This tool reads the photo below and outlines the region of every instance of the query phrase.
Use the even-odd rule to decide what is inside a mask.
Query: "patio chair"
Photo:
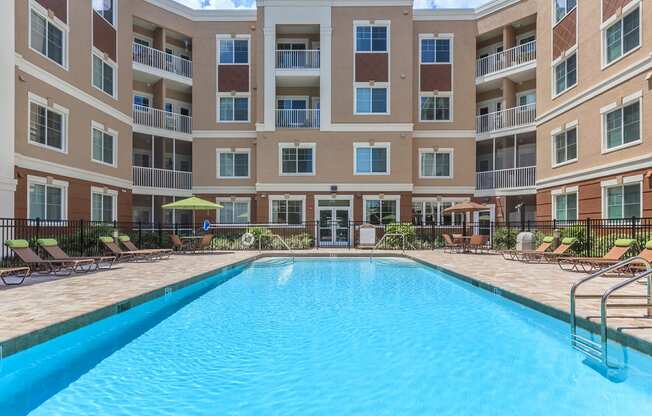
[[[487,236],[476,234],[471,236],[469,241],[468,248],[473,251],[477,254],[482,252],[488,250],[487,242],[488,240]]]
[[[199,241],[194,249],[197,252],[205,251],[207,250],[211,250],[212,248],[212,243],[214,238],[214,234],[205,234]]]
[[[551,247],[554,241],[554,237],[550,236],[545,236],[541,244],[534,250],[501,250],[500,253],[504,259],[509,260],[520,260],[519,256],[522,256],[529,253],[538,253],[547,252]]]
[[[454,241],[449,234],[442,234],[442,236],[444,240],[444,251],[448,250],[449,253],[458,253],[462,251],[463,249],[463,245],[459,243],[454,242]]]
[[[551,252],[546,251],[542,252],[526,252],[522,254],[516,254],[519,261],[532,263],[551,262],[555,262],[559,259],[568,256],[572,248],[578,241],[576,238],[569,237],[563,238],[559,246]]]
[[[171,234],[170,237],[173,246],[173,250],[179,252],[184,252],[184,253],[190,250],[191,249],[191,245],[189,241],[183,241],[179,236],[175,234]]]
[[[130,252],[150,252],[154,256],[160,259],[164,258],[168,258],[172,253],[172,249],[139,249],[136,245],[131,242],[130,237],[126,235],[120,235],[118,238],[119,242]]]
[[[142,260],[151,261],[155,260],[156,256],[152,253],[148,251],[123,251],[116,243],[112,237],[104,236],[100,236],[99,240],[104,246],[107,252],[111,252],[111,255],[115,256],[118,262],[136,260]]]
[[[27,240],[6,240],[5,245],[11,249],[25,265],[30,268],[31,272],[37,274],[53,274],[59,276],[68,276],[74,273],[88,272],[94,261],[90,260],[45,260],[40,257],[30,248]]]
[[[92,260],[93,262],[94,270],[107,270],[111,269],[116,260],[115,256],[80,257],[72,257],[68,255],[58,245],[58,241],[55,239],[38,239],[37,242],[40,247],[54,260]]]
[[[0,269],[0,278],[5,285],[10,286],[14,286],[22,284],[26,278],[30,276],[31,272],[30,267],[18,267],[12,268]],[[19,280],[17,281],[9,281],[8,278],[11,277]]]
[[[562,270],[587,273],[593,272],[622,261],[623,258],[631,249],[636,240],[632,239],[619,239],[614,242],[613,246],[602,258],[590,257],[563,257],[558,259],[558,264]]]

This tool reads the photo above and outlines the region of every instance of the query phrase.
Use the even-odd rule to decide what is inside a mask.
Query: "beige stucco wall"
[[[257,147],[254,139],[195,139],[193,142],[193,186],[254,186],[256,183],[257,171]],[[250,178],[246,179],[217,179],[217,162],[216,149],[225,149],[243,148],[251,149],[250,158]]]
[[[479,35],[487,33],[532,15],[536,14],[543,3],[552,4],[552,1],[540,0],[521,0],[521,1],[510,6],[503,8],[496,12],[480,18],[477,22],[477,31]],[[537,22],[537,27],[540,27],[540,21]],[[596,0],[589,0],[592,2]]]
[[[475,186],[475,164],[476,144],[475,139],[471,138],[459,139],[428,139],[420,138],[413,141],[412,152],[413,156],[412,171],[415,186]],[[434,148],[442,149],[447,148],[453,148],[453,174],[451,179],[425,179],[419,178],[419,170],[420,164],[419,149],[426,149],[430,150]]]

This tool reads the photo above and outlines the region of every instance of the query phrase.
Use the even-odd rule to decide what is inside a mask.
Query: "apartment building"
[[[351,237],[337,228],[344,222],[454,224],[463,219],[442,213],[448,205],[471,199],[486,203],[491,209],[475,214],[473,220],[530,220],[632,217],[651,215],[652,151],[645,134],[652,127],[643,110],[651,87],[652,9],[639,0],[494,0],[476,9],[413,10],[412,0],[258,0],[256,10],[192,10],[171,0],[11,0],[0,4],[3,34],[12,41],[2,46],[2,60],[16,63],[0,68],[8,92],[0,97],[6,134],[2,139],[0,174],[1,215],[23,218],[115,220],[154,223],[188,222],[191,214],[160,209],[163,204],[195,194],[225,206],[209,216],[218,223],[294,223],[319,221],[326,239],[347,241]]]

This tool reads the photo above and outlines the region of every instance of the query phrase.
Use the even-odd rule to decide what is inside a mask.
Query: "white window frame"
[[[365,82],[354,82],[353,87],[354,115],[361,116],[380,116],[391,115],[391,91],[389,82],[382,82],[384,83],[377,82],[372,84]],[[386,89],[386,111],[381,113],[381,112],[358,112],[357,91],[359,89]]]
[[[451,33],[442,33],[438,34],[419,34],[418,38],[419,44],[419,63],[425,65],[429,65],[448,64],[452,65],[454,61],[454,35]],[[423,52],[423,40],[434,40],[436,45],[436,40],[445,40],[449,41],[449,61],[445,62],[436,62],[436,49],[435,52],[435,62],[423,62],[422,58],[423,58],[422,52]]]
[[[30,194],[30,188],[32,184],[44,185],[47,187],[53,187],[60,188],[62,192],[61,193],[61,221],[66,221],[68,218],[68,190],[69,184],[68,182],[54,179],[49,180],[47,178],[29,175],[27,177],[27,218],[32,220]],[[47,199],[46,201],[46,208],[47,206]],[[40,219],[48,221],[42,218]],[[56,219],[51,221],[57,221]]]
[[[247,34],[238,34],[234,35],[226,34],[218,34],[216,37],[216,57],[217,65],[251,65],[251,36]],[[234,63],[236,62],[229,63],[225,62],[226,63],[221,62],[221,41],[228,40],[232,41],[239,40],[247,40],[247,63]],[[235,48],[234,50],[234,61],[235,61]]]
[[[574,121],[567,123],[563,128],[559,128],[551,131],[551,166],[555,168],[563,166],[577,162],[579,158],[579,154],[580,146],[578,121],[574,119]],[[556,136],[561,134],[565,134],[565,140],[567,140],[567,132],[574,129],[576,130],[576,157],[573,159],[568,159],[563,162],[557,162],[556,141]]]
[[[388,142],[374,142],[373,144],[370,142],[354,142],[353,145],[353,174],[356,176],[389,176],[391,173],[391,144]],[[357,151],[361,148],[386,148],[386,172],[358,172],[357,163]]]
[[[51,19],[48,12],[49,11],[34,0],[29,0],[28,23],[27,29],[28,33],[28,48],[46,59],[67,71],[69,70],[68,61],[68,50],[69,26],[54,15]],[[62,31],[62,62],[61,64],[55,61],[48,56],[33,48],[32,47],[32,38],[31,29],[32,25],[31,18],[31,14],[32,10],[38,14],[49,23],[52,24]]]
[[[431,203],[437,205],[437,213],[436,224],[433,224],[438,226],[443,225],[443,205],[447,203],[451,203],[451,206],[459,203],[468,202],[469,198],[452,197],[436,198],[424,198],[414,197],[412,200],[412,205],[417,204],[421,204],[422,208],[422,223],[426,224],[425,223],[425,203]],[[451,214],[451,227],[455,226],[459,226],[462,224],[456,224],[455,217],[456,214]]]
[[[249,93],[239,93],[217,93],[216,119],[217,123],[227,124],[235,124],[250,123],[251,117],[251,98]],[[220,115],[220,100],[223,98],[247,98],[247,120],[221,120]],[[234,116],[235,114],[235,103],[234,105]]]
[[[217,148],[216,151],[216,169],[217,167],[216,176],[217,179],[233,180],[244,179],[251,179],[251,148]],[[247,176],[221,176],[220,171],[220,155],[225,153],[243,154],[247,154]],[[234,173],[235,175],[235,168]]]
[[[239,203],[246,203],[247,207],[247,218],[246,222],[242,223],[220,223],[220,212],[221,208],[216,209],[216,222],[220,224],[237,226],[236,225],[248,224],[251,223],[251,197],[234,197],[230,198],[218,197],[214,200],[218,204],[223,205],[226,203],[230,203],[234,204]]]
[[[575,6],[570,9],[567,8],[567,1],[569,0],[564,0],[565,2],[565,6],[566,12],[563,16],[558,19],[557,20],[556,11],[556,5],[557,1],[556,0],[552,0],[552,26],[553,28],[562,21],[571,13],[576,9],[577,9],[577,2],[576,0]]]
[[[279,176],[316,176],[316,143],[279,143],[278,149]],[[310,173],[289,173],[283,172],[283,149],[312,149],[312,164]]]
[[[91,55],[91,84],[94,89],[100,91],[105,94],[115,99],[119,98],[118,97],[117,79],[118,73],[118,64],[112,60],[103,52],[96,48],[93,48]],[[97,87],[94,82],[94,56],[101,60],[103,64],[102,69],[102,80],[104,80],[104,65],[111,67],[113,72],[112,76],[113,90],[113,94],[110,94],[104,90],[104,83],[102,88]]]
[[[433,92],[420,92],[419,95],[418,112],[419,110],[419,122],[424,123],[450,123],[454,121],[454,96],[452,92],[439,92],[436,94]],[[449,98],[449,120],[436,120],[436,106],[435,109],[435,119],[431,120],[425,119],[422,118],[422,97],[435,97],[435,105],[436,103],[436,98],[445,97]]]
[[[29,144],[61,153],[68,154],[68,122],[69,110],[55,103],[48,103],[48,100],[30,92],[28,93],[27,124],[27,140]],[[61,149],[37,142],[32,141],[30,133],[31,125],[31,105],[32,103],[36,104],[62,116],[62,147]]]
[[[118,192],[111,189],[92,186],[91,188],[90,207],[90,213],[91,221],[96,222],[107,222],[101,219],[93,219],[93,195],[97,194],[103,196],[101,197],[110,196],[112,199],[112,217],[111,221],[117,221],[118,197]],[[102,202],[104,205],[104,201],[102,197]]]
[[[107,166],[117,168],[117,159],[118,151],[117,153],[118,143],[118,132],[112,129],[111,129],[100,123],[92,120],[91,125],[91,161]],[[94,158],[93,151],[94,130],[97,130],[105,134],[109,135],[113,137],[113,163],[110,164],[102,160],[98,160]]]
[[[113,9],[113,13],[112,19],[113,17],[113,23],[109,22],[104,16],[103,14],[99,13],[99,12],[93,5],[93,8],[102,19],[110,25],[117,29],[118,25],[118,15],[119,17],[118,9],[118,5],[119,1],[117,0],[110,0],[112,1]]]
[[[605,22],[601,24],[601,47],[602,57],[601,61],[603,70],[613,65],[638,50],[642,47],[643,37],[642,33],[643,29],[643,17],[642,2],[639,0],[632,0],[622,8],[622,13],[619,15],[614,14]],[[638,44],[636,47],[625,53],[623,51],[624,34],[621,27],[621,55],[610,62],[607,62],[607,31],[616,24],[622,25],[625,17],[634,12],[638,7],[639,11],[639,31]]]
[[[269,223],[278,226],[298,227],[302,227],[306,220],[306,195],[269,195],[268,213]],[[302,201],[302,206],[301,219],[300,224],[280,223],[272,223],[273,201]]]
[[[602,219],[610,219],[608,216],[608,201],[607,197],[609,189],[631,185],[638,184],[640,193],[639,197],[640,205],[640,210],[638,218],[642,217],[644,207],[643,190],[644,179],[642,174],[633,176],[625,177],[619,183],[618,179],[614,179],[603,181],[601,183],[601,193]],[[624,203],[624,193],[623,195],[623,205]],[[621,219],[628,219],[624,217]]]
[[[580,187],[576,186],[571,187],[553,190],[551,191],[552,217],[553,220],[559,220],[557,217],[557,197],[562,196],[567,197],[574,194],[576,201],[576,207],[577,215],[575,219],[566,219],[570,221],[579,219],[580,210],[579,203],[579,188]],[[566,214],[568,214],[568,209],[566,209]]]
[[[418,152],[419,158],[418,162],[419,166],[419,179],[454,179],[454,148],[440,148],[436,149],[430,148],[419,148]],[[436,173],[436,154],[449,154],[449,176],[431,176],[425,175],[422,169],[422,157],[426,154],[434,154],[435,171]]]
[[[602,148],[601,153],[605,154],[609,153],[641,144],[643,140],[644,107],[642,98],[643,94],[642,90],[621,99],[623,100],[619,106],[618,103],[613,103],[600,109],[601,117],[601,126]],[[607,115],[615,111],[623,111],[624,108],[637,102],[639,103],[639,140],[623,144],[610,148],[607,147]],[[624,125],[622,125],[621,128],[624,142]],[[624,123],[624,117],[621,116],[621,122]]]
[[[564,94],[578,86],[579,80],[579,61],[577,55],[578,50],[576,45],[552,62],[552,74],[551,78],[552,84],[552,100]],[[565,64],[572,56],[575,56],[576,65],[575,72],[575,83],[571,85],[567,84],[565,89],[557,93],[557,76],[556,69],[558,65]],[[568,71],[566,71],[566,80],[568,77]]]
[[[390,20],[377,20],[373,21],[365,20],[355,20],[353,26],[353,49],[354,53],[385,53],[389,54],[391,47],[391,24]],[[372,42],[370,51],[357,51],[357,27],[365,27],[367,26],[372,27],[386,27],[386,51],[373,51],[373,40]]]
[[[367,201],[381,201],[381,214],[382,212],[382,205],[383,201],[396,201],[396,223],[401,223],[401,211],[400,213],[401,205],[401,195],[363,195],[363,214],[362,219],[363,223],[368,224],[370,223],[367,218]],[[379,227],[383,227],[387,224],[382,224],[381,220],[381,224],[375,224]]]

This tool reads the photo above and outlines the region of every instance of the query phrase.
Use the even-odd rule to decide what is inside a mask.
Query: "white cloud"
[[[251,0],[175,0],[178,2],[194,9],[223,9],[246,8],[255,7],[255,2]],[[488,2],[490,0],[414,0],[414,8],[419,9],[446,8],[472,8]]]

